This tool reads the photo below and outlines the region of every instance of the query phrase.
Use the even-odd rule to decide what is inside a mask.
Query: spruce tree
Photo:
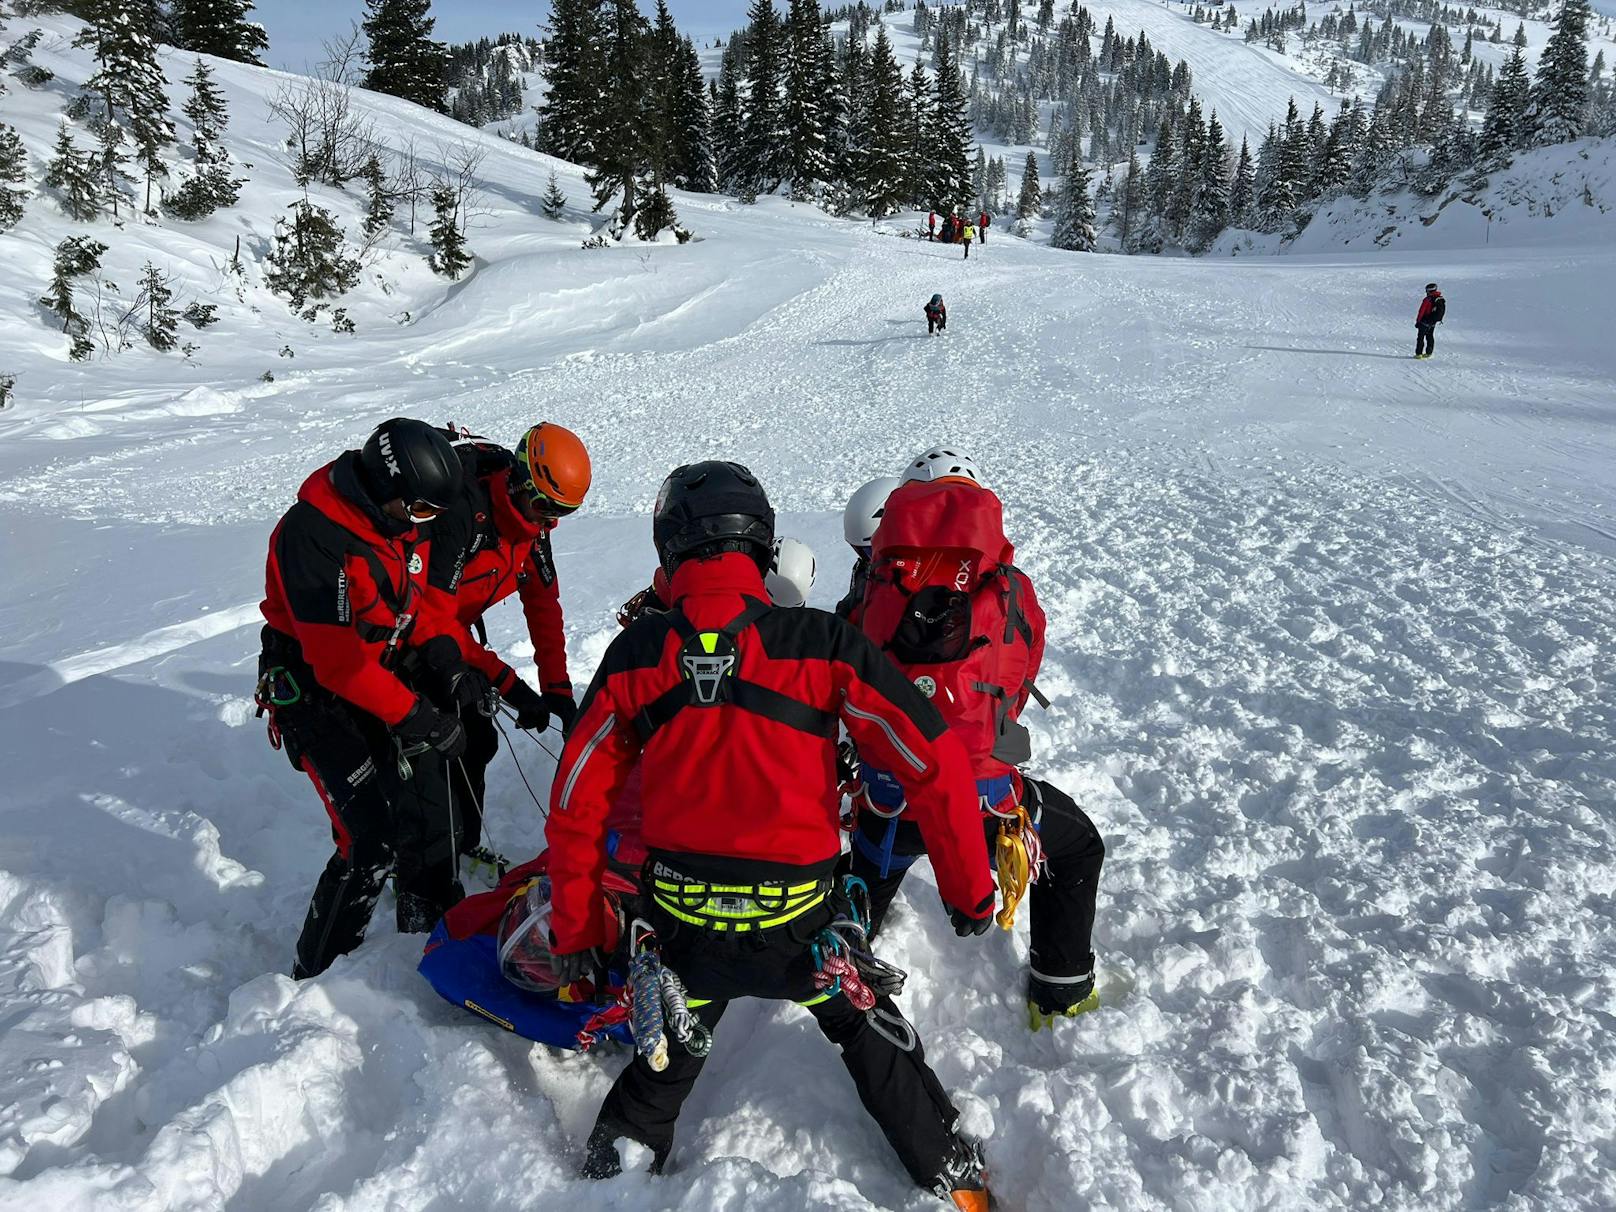
[[[177,329],[180,313],[172,307],[173,293],[168,275],[161,273],[149,261],[144,267],[140,280],[140,290],[145,299],[145,316],[139,325],[150,346],[160,352],[172,350],[178,343]]]
[[[38,302],[61,322],[61,331],[70,337],[69,357],[74,361],[85,360],[94,353],[94,345],[90,338],[90,320],[77,310],[73,289],[73,279],[100,270],[100,256],[108,250],[106,244],[84,237],[68,237],[59,243],[55,250],[52,279],[46,294]]]
[[[454,188],[446,183],[440,183],[431,191],[431,202],[434,209],[434,219],[429,235],[433,248],[429,261],[433,271],[454,281],[458,279],[472,261],[459,227],[459,198]]]
[[[447,112],[446,95],[447,48],[432,38],[436,20],[430,15],[431,0],[366,0],[367,15],[360,24],[367,39],[366,59],[370,67],[363,79],[363,87],[395,96],[440,112]]]
[[[648,175],[650,190],[666,198],[666,186],[675,172],[674,161],[678,154],[678,131],[680,99],[685,83],[680,41],[673,19],[664,0],[657,0],[655,21],[642,37],[640,51],[640,116],[638,136],[642,147],[643,171]],[[644,234],[646,225],[661,219],[659,215],[636,220],[636,230]],[[649,228],[651,236],[666,224]]]
[[[743,114],[739,88],[739,69],[733,42],[722,58],[713,111],[712,135],[717,183],[720,189],[743,189],[740,178],[744,163],[743,130]]]
[[[1146,174],[1150,210],[1156,217],[1165,216],[1169,207],[1172,191],[1177,180],[1178,160],[1174,133],[1170,118],[1164,115],[1159,126]]]
[[[164,88],[166,80],[157,61],[156,46],[150,32],[154,23],[145,0],[84,0],[81,10],[87,25],[74,40],[74,46],[91,48],[98,68],[84,83],[84,92],[99,108],[93,120],[101,149],[101,168],[105,178],[105,192],[117,216],[121,183],[129,179],[121,169],[121,149],[126,137],[133,146],[146,176],[146,210],[151,209],[151,188],[154,180],[167,174],[160,155],[175,139]]]
[[[273,291],[287,295],[294,309],[302,310],[307,300],[329,298],[342,294],[357,283],[361,268],[357,259],[350,255],[342,230],[332,213],[305,198],[293,204],[291,219],[277,218],[271,249],[266,259],[265,283]]]
[[[1016,214],[1018,219],[1029,220],[1041,216],[1043,208],[1043,202],[1036,155],[1033,151],[1029,151],[1025,162],[1021,186],[1017,201]]]
[[[171,0],[169,18],[175,45],[185,50],[262,66],[262,53],[268,49],[268,38],[263,26],[247,19],[255,6],[248,0]]]
[[[1095,214],[1089,191],[1089,173],[1082,160],[1080,153],[1074,152],[1071,157],[1065,179],[1051,243],[1054,247],[1070,251],[1092,252],[1095,248]]]
[[[74,143],[69,126],[64,121],[59,127],[53,157],[48,163],[44,180],[47,187],[56,191],[64,212],[72,218],[81,221],[93,219],[99,211],[102,200],[102,179],[100,171],[90,154],[82,151]]]
[[[1189,246],[1193,251],[1202,252],[1211,247],[1229,224],[1230,198],[1230,184],[1227,165],[1228,155],[1222,127],[1214,110],[1209,118],[1204,143],[1199,154],[1199,181],[1190,222]]]
[[[551,169],[546,190],[541,203],[542,211],[547,219],[558,221],[563,217],[567,200],[559,185],[556,173]]]
[[[599,138],[598,114],[603,103],[606,71],[602,26],[598,0],[552,0],[544,72],[548,88],[539,110],[542,150],[566,160],[585,165],[593,164]]]
[[[665,187],[656,182],[646,195],[643,203],[635,213],[634,222],[636,234],[643,240],[653,240],[661,231],[676,227],[677,214]]]
[[[1579,137],[1586,128],[1588,93],[1587,41],[1591,9],[1589,0],[1564,0],[1554,22],[1554,30],[1538,61],[1528,114],[1529,138],[1534,146],[1544,146],[1569,141]]]
[[[1255,183],[1255,168],[1247,140],[1243,139],[1229,195],[1230,222],[1234,226],[1247,229],[1253,225],[1253,210],[1256,196]]]
[[[26,185],[28,179],[26,151],[18,134],[11,127],[0,124],[0,233],[7,231],[20,221],[29,194]]]
[[[933,112],[935,122],[932,154],[935,165],[935,185],[946,204],[978,197],[982,191],[974,186],[971,155],[971,124],[952,39],[945,36],[938,41],[935,58],[936,80],[936,100]]]
[[[790,135],[780,94],[783,33],[771,0],[754,0],[748,11],[747,101],[742,124],[742,147],[739,174],[741,183],[750,193],[761,194],[776,191],[790,172],[789,151]]]
[[[368,160],[361,175],[366,187],[366,212],[361,228],[365,245],[370,246],[389,230],[394,213],[394,205],[389,193],[379,155],[373,153]]]
[[[883,27],[879,27],[871,53],[867,103],[862,118],[864,129],[859,133],[860,167],[858,182],[861,195],[872,217],[884,217],[898,211],[905,200],[908,182],[906,133],[902,125],[903,86],[902,77]]]
[[[680,61],[681,81],[675,109],[674,141],[675,145],[672,160],[672,183],[678,187],[693,192],[712,193],[718,186],[707,91],[698,54],[691,40],[687,37],[681,40]]]
[[[594,210],[599,211],[615,199],[620,198],[612,226],[618,236],[628,228],[639,205],[639,192],[648,167],[650,153],[644,74],[647,58],[648,26],[632,0],[609,0],[605,33],[605,93],[597,119],[598,140],[586,179],[594,198]]]
[[[222,139],[229,120],[223,95],[213,83],[213,71],[198,57],[193,71],[186,81],[191,90],[182,111],[192,124],[195,161],[191,175],[166,199],[167,210],[178,218],[193,221],[205,218],[217,209],[234,205],[238,199],[242,181],[231,174],[229,155]]]
[[[935,125],[931,82],[921,62],[917,61],[910,73],[903,116],[907,132],[908,193],[910,205],[920,207],[935,205],[944,199],[950,205],[959,200],[959,195],[943,193],[938,187],[933,140]]]
[[[1129,162],[1112,209],[1111,223],[1118,236],[1123,251],[1130,254],[1140,252],[1140,234],[1148,204],[1145,176],[1139,164],[1136,148],[1130,148]]]
[[[821,27],[821,12],[818,0],[790,0],[785,35],[784,127],[787,134],[787,176],[794,199],[811,200],[835,174],[829,151],[829,124],[825,110],[826,50]]]

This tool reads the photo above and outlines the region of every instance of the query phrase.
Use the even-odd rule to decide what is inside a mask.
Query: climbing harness
[[[689,879],[659,863],[652,871],[652,897],[660,908],[679,921],[719,933],[746,933],[776,928],[797,919],[822,904],[832,892],[832,882],[828,878],[799,883],[715,884]]]
[[[1013,815],[994,814],[1002,816],[996,843],[996,867],[1002,907],[996,916],[997,923],[1006,931],[1012,930],[1017,910],[1030,885],[1036,882],[1047,863],[1037,829],[1024,806],[1017,804]]]

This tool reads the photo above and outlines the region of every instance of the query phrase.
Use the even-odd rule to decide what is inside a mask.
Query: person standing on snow
[[[1436,283],[1428,283],[1425,289],[1425,295],[1417,312],[1416,323],[1417,333],[1415,359],[1429,359],[1434,351],[1434,327],[1443,322],[1445,315],[1445,300]]]
[[[924,307],[924,312],[928,325],[928,336],[946,330],[947,313],[945,304],[940,293],[935,293]]]
[[[958,933],[971,936],[987,930],[994,904],[967,759],[937,713],[864,636],[825,611],[776,609],[767,602],[763,574],[771,558],[775,514],[758,480],[737,463],[705,462],[677,468],[662,484],[653,514],[653,536],[671,601],[668,613],[643,612],[615,638],[586,694],[558,765],[547,826],[557,977],[575,981],[597,967],[605,815],[636,763],[643,764],[648,915],[666,965],[687,986],[695,1015],[711,1030],[733,998],[755,997],[804,1003],[826,1036],[837,1044],[860,1097],[915,1181],[968,1210],[988,1207],[979,1148],[954,1130],[958,1116],[916,1044],[906,1051],[840,993],[822,996],[812,943],[843,908],[833,878],[841,854],[835,756],[839,724],[899,779],[933,852],[938,884]],[[615,1141],[623,1136],[650,1147],[659,1173],[671,1150],[676,1118],[703,1068],[703,1060],[670,1039],[668,1064],[660,1073],[638,1052],[618,1077],[590,1134],[583,1176],[604,1179],[621,1170]],[[904,1022],[889,998],[879,1002],[887,1022]]]
[[[937,215],[935,211],[930,211],[928,217],[928,240],[935,241],[936,237]]]
[[[985,246],[987,232],[991,222],[991,215],[984,209],[979,213],[978,224],[978,238],[981,245]]]
[[[462,487],[450,509],[436,521],[423,615],[441,636],[422,649],[422,663],[441,678],[443,667],[466,671],[452,694],[467,734],[467,753],[455,766],[457,802],[464,807],[460,852],[489,862],[498,858],[480,846],[487,767],[498,750],[499,735],[488,709],[490,687],[516,712],[518,727],[543,732],[554,719],[564,731],[576,711],[568,669],[559,584],[550,536],[557,524],[582,506],[593,474],[587,448],[574,432],[549,421],[526,430],[513,453],[487,441],[458,434],[455,446],[463,467]],[[537,693],[482,641],[485,612],[514,593],[520,597],[541,685]]]
[[[970,254],[971,245],[976,235],[976,227],[972,224],[966,223],[962,232],[962,238],[964,246],[964,259],[968,259]]]
[[[270,738],[314,784],[329,816],[337,849],[319,879],[296,950],[295,978],[312,977],[360,944],[389,874],[396,874],[398,930],[427,931],[461,896],[446,764],[465,752],[465,728],[400,679],[398,668],[422,599],[431,547],[427,526],[454,502],[461,488],[462,464],[445,436],[422,421],[398,418],[380,425],[360,450],[347,452],[309,476],[269,540],[257,702],[270,716]]]
[[[855,554],[855,563],[851,573],[848,592],[835,607],[835,614],[858,625],[857,612],[863,601],[869,570],[873,537],[883,515],[886,500],[901,482],[896,476],[874,478],[853,493],[844,509],[844,538]]]
[[[1031,761],[1030,735],[1018,718],[1035,686],[1043,655],[1045,618],[1029,578],[1014,566],[1014,549],[1004,536],[1001,503],[982,483],[974,461],[953,451],[934,448],[910,464],[903,484],[888,496],[872,542],[872,563],[858,624],[934,704],[971,755],[988,846],[997,853],[1006,929],[1031,876],[1031,947],[1027,997],[1029,1027],[1035,1031],[1097,1007],[1091,937],[1104,844],[1092,822],[1069,796],[1049,783],[1023,776],[1019,768]],[[881,762],[864,755],[850,869],[870,890],[873,921],[879,923],[908,869],[925,850],[920,834],[906,821],[904,793]],[[1048,864],[1039,874],[1039,854]]]

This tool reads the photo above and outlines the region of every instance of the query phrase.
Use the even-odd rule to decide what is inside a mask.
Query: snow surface
[[[939,439],[965,444],[985,466],[1050,615],[1049,713],[1031,712],[1038,771],[1078,797],[1109,843],[1098,928],[1103,1009],[1049,1035],[1028,1035],[1020,1001],[1026,929],[965,943],[951,935],[923,867],[896,911],[883,951],[913,973],[904,1003],[988,1155],[1005,1209],[1587,1209],[1615,1207],[1616,621],[1615,354],[1603,300],[1616,263],[1609,227],[1590,224],[1541,245],[1469,245],[1207,261],[1065,255],[995,233],[971,256],[898,236],[904,225],[840,222],[778,200],[676,199],[699,243],[580,250],[585,224],[533,218],[552,161],[488,139],[491,213],[473,236],[476,272],[446,287],[398,236],[352,301],[355,336],[305,325],[256,287],[240,305],[205,270],[241,229],[258,241],[291,190],[252,104],[274,86],[268,73],[221,68],[236,104],[237,152],[257,164],[246,205],[206,230],[132,224],[116,234],[122,263],[169,257],[229,313],[191,362],[143,351],[75,367],[33,308],[41,251],[72,228],[36,199],[21,230],[0,238],[8,273],[0,284],[0,360],[19,373],[20,402],[0,423],[0,868],[0,1207],[85,1209],[808,1208],[935,1208],[907,1183],[805,1014],[753,1003],[731,1012],[683,1121],[672,1174],[586,1185],[569,1177],[594,1111],[624,1057],[533,1048],[442,1002],[413,971],[421,939],[396,936],[385,904],[367,945],[311,983],[283,975],[329,837],[318,802],[266,741],[250,707],[265,538],[305,472],[396,412],[459,421],[504,440],[545,417],[577,427],[596,454],[596,490],[556,535],[573,661],[584,676],[616,630],[609,613],[650,574],[649,501],[668,466],[699,456],[747,460],[820,560],[816,605],[840,595],[839,505],[852,487]],[[490,838],[513,857],[537,850],[543,825],[507,756],[490,770]],[[1419,286],[1436,277],[1451,299],[1435,361],[1408,361]],[[395,101],[368,100],[387,134],[460,132]],[[37,94],[0,101],[34,147],[55,129]],[[936,290],[951,304],[950,334],[926,339],[919,307]],[[528,654],[514,606],[489,619],[496,645]],[[521,739],[526,776],[543,784],[552,758]],[[351,229],[358,202],[327,190]]]

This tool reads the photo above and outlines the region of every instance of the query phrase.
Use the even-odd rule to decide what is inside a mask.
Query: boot
[[[430,933],[445,912],[464,898],[464,887],[457,879],[446,890],[441,900],[411,891],[398,891],[396,903],[396,925],[399,933]]]
[[[997,1206],[988,1188],[986,1171],[980,1143],[969,1137],[957,1134],[954,1151],[945,1163],[935,1192],[950,1206],[963,1212],[989,1212]]]
[[[1056,1020],[1062,1018],[1074,1018],[1099,1008],[1099,1001],[1091,971],[1075,984],[1052,984],[1029,975],[1027,1002],[1029,1029],[1035,1033],[1046,1028],[1052,1028]]]

